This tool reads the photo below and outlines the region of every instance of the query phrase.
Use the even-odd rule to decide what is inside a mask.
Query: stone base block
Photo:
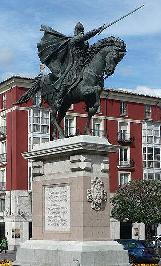
[[[127,251],[124,250],[122,246],[115,241],[87,241],[83,242],[75,241],[61,241],[39,240],[30,240],[20,245],[20,247],[17,252],[16,260],[13,265],[17,266],[129,266],[129,260]]]

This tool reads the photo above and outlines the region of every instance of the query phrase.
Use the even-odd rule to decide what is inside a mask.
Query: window
[[[161,134],[160,123],[149,122],[149,121],[143,124],[143,129],[142,133],[143,137],[143,159],[144,175],[144,179],[151,180],[161,180],[161,174],[160,170],[161,166],[161,151],[160,142]]]
[[[66,138],[67,136],[71,136],[75,135],[76,131],[75,123],[75,119],[74,117],[66,116],[64,122],[64,131]]]
[[[6,169],[4,168],[0,170],[0,190],[5,190],[6,188]]]
[[[120,104],[120,115],[127,115],[127,103],[123,101],[121,101]]]
[[[0,113],[0,128],[3,133],[6,134],[6,112],[4,111]]]
[[[144,109],[145,113],[145,119],[147,119],[151,118],[151,106],[149,105],[145,105]]]
[[[93,118],[93,135],[96,136],[103,136],[103,123],[102,119],[98,118]]]
[[[151,144],[155,145],[156,144],[160,145],[161,141],[160,142],[161,138],[161,131],[160,124],[158,123],[152,123],[148,122],[148,123],[143,124],[143,144]]]
[[[6,109],[6,94],[4,94],[6,93],[2,94],[2,109]]]
[[[152,147],[144,147],[143,150],[143,156],[144,168],[160,168],[160,148]]]
[[[0,212],[6,211],[5,210],[5,199],[2,199],[1,197],[0,202]]]
[[[130,136],[129,131],[130,128],[127,122],[120,122],[119,125],[119,130],[118,139],[121,140],[127,141],[130,140]]]
[[[42,99],[40,90],[39,92],[36,93],[33,100],[33,105],[40,106],[41,104]]]
[[[144,179],[147,180],[152,180],[161,181],[161,173],[159,172],[158,172],[152,171],[154,172],[150,172],[146,173],[145,171],[144,175]]]
[[[143,164],[144,168],[148,169],[152,168],[156,169],[161,167],[160,158],[160,152],[161,154],[160,147],[160,124],[158,123],[154,123],[148,122],[143,125]]]
[[[2,141],[0,144],[0,163],[2,163],[2,164],[6,162],[6,141]]]
[[[49,133],[49,111],[48,111],[41,109],[31,109],[29,115],[29,133],[33,133],[32,132],[45,134]]]
[[[131,178],[131,174],[126,172],[122,173],[124,172],[120,172],[119,175],[119,185],[121,186],[128,183],[129,182]]]
[[[28,131],[29,129],[28,144],[28,149],[31,150],[34,146],[36,144],[47,142],[50,140],[50,111],[42,108],[33,108],[29,110],[29,126]]]
[[[126,147],[121,147],[119,151],[119,165],[122,166],[127,166],[129,163],[129,149]]]

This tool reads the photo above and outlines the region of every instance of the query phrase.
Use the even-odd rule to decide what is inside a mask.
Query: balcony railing
[[[130,159],[132,160],[123,161],[119,161],[118,163],[118,167],[122,169],[133,169],[135,164],[134,160]]]
[[[64,130],[64,133],[65,137],[77,136],[81,134],[83,135],[87,134],[84,132],[80,132],[80,130],[75,128],[76,127],[71,127],[69,128]],[[106,137],[107,137],[105,130],[98,130],[90,129],[90,130],[89,134],[93,136]]]
[[[93,136],[106,137],[105,130],[98,130],[92,129],[91,132],[92,137]]]
[[[126,144],[124,145],[132,143],[134,141],[134,137],[131,137],[129,133],[126,133],[121,131],[119,132],[118,133],[118,142],[122,144]]]
[[[2,153],[4,154],[0,154],[0,164],[2,164],[6,163],[6,156],[7,158],[6,153]]]

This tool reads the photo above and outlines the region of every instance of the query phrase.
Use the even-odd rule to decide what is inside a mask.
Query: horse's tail
[[[34,80],[31,88],[23,95],[21,97],[16,103],[16,104],[20,104],[25,103],[34,96],[35,96],[35,95],[40,89],[41,76],[42,77],[40,74],[39,76],[37,76]]]

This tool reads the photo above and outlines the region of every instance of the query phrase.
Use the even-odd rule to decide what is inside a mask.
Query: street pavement
[[[0,260],[2,260],[7,259],[11,261],[15,261],[16,259],[16,251],[12,251],[8,250],[6,254],[3,250],[0,254]]]

